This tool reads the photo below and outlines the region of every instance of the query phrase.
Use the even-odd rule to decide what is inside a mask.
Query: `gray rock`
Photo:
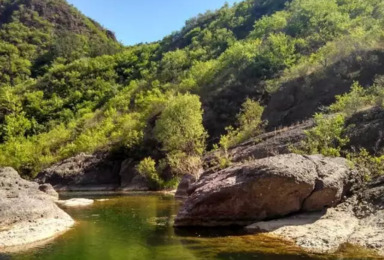
[[[348,136],[350,140],[348,145],[356,149],[363,148],[367,149],[370,153],[382,153],[384,148],[384,109],[375,107],[371,109],[363,111],[357,113],[347,120],[346,124],[347,126],[346,136]]]
[[[108,154],[100,153],[89,155],[83,153],[58,163],[46,169],[37,175],[36,181],[42,184],[46,183],[51,184],[55,187],[59,188],[63,186],[86,186],[105,185],[114,184],[118,186],[120,182],[120,178],[119,174],[120,168],[120,161],[109,158]]]
[[[136,163],[134,160],[130,159],[126,159],[126,160],[122,162],[121,167],[119,174],[121,181],[120,185],[120,189],[124,191],[148,191],[149,189],[149,185],[148,181],[137,172],[136,167]]]
[[[39,186],[39,190],[43,192],[52,197],[52,199],[56,201],[57,200],[59,199],[59,195],[55,190],[52,185],[48,184],[43,184]]]
[[[271,235],[277,236],[293,242],[297,245],[306,250],[311,252],[322,253],[333,253],[337,251],[340,246],[348,242],[352,234],[359,225],[359,220],[349,211],[340,211],[333,208],[323,212],[306,213],[280,219],[256,223],[245,228],[250,232],[266,232]]]
[[[246,227],[248,231],[254,233],[265,232],[268,234],[292,241],[307,251],[319,253],[332,253],[338,250],[340,246],[346,243],[363,247],[372,250],[381,255],[384,255],[384,202],[382,194],[384,193],[384,177],[378,177],[358,189],[354,190],[354,195],[347,199],[336,207],[320,212],[299,214],[275,220],[258,222]]]
[[[74,222],[69,215],[68,215],[54,204],[55,197],[51,190],[48,194],[40,191],[38,183],[23,180],[13,168],[0,168],[0,250],[12,246],[17,246],[32,243],[52,237],[66,230],[74,224]]]
[[[252,160],[265,158],[282,154],[287,154],[291,153],[290,148],[299,145],[304,140],[306,136],[304,131],[314,126],[313,120],[308,120],[306,122],[292,126],[262,134],[254,138],[229,149],[228,151],[228,155],[231,161],[235,163],[241,162],[247,160]],[[206,168],[217,169],[216,161],[217,155],[224,156],[224,151],[216,151],[207,154],[204,158],[204,164]]]
[[[347,160],[339,158],[335,159],[326,158],[322,156],[304,156],[292,154],[271,157],[233,166],[218,172],[206,173],[201,176],[198,182],[193,185],[190,189],[191,194],[186,201],[175,219],[175,226],[220,226],[237,225],[244,226],[262,220],[281,217],[301,211],[316,211],[333,206],[340,202],[343,196],[348,190],[350,186],[348,181],[356,173],[349,168]]]
[[[234,162],[241,162],[242,160],[246,160],[250,158],[256,159],[260,159],[272,156],[283,154],[287,154],[291,153],[290,147],[300,143],[306,136],[304,131],[314,126],[313,120],[309,120],[301,124],[300,124],[274,131],[263,134],[258,136],[252,140],[241,144],[229,150],[230,159]]]
[[[193,175],[189,174],[185,174],[181,180],[179,184],[176,192],[175,195],[176,198],[184,199],[188,197],[188,190],[191,186],[192,184],[196,182],[196,177]]]

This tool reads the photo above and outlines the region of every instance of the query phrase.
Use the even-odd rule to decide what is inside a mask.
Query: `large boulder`
[[[108,154],[102,153],[98,153],[91,155],[82,153],[78,155],[65,160],[50,167],[38,174],[36,181],[40,183],[45,183],[52,184],[56,190],[64,190],[69,188],[67,187],[90,187],[105,186],[110,189],[116,189],[120,183],[120,178],[119,174],[120,168],[120,161],[112,159]]]
[[[0,252],[8,247],[19,246],[47,239],[58,234],[65,231],[72,226],[74,222],[69,215],[56,206],[55,201],[57,197],[48,186],[40,188],[48,193],[41,191],[38,184],[30,181],[23,180],[13,168],[0,168]]]
[[[175,220],[175,226],[210,226],[247,225],[257,221],[281,217],[300,211],[316,211],[337,205],[350,188],[349,180],[353,179],[355,172],[349,168],[347,160],[340,158],[326,158],[322,156],[304,156],[292,154],[271,157],[233,166],[218,172],[206,173],[201,176],[198,182],[189,189],[190,195],[179,212]]]
[[[332,253],[338,250],[342,245],[347,243],[371,249],[376,253],[384,256],[384,200],[382,195],[384,192],[384,177],[380,177],[362,185],[355,185],[359,189],[354,189],[353,195],[338,206],[321,212],[309,213],[302,213],[284,218],[267,221],[257,222],[245,228],[250,232],[265,232],[270,235],[277,236],[293,242],[304,249],[308,251],[320,253]]]

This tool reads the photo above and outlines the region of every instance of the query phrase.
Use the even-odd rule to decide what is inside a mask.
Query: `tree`
[[[30,61],[21,57],[18,49],[14,46],[10,44],[0,41],[0,84],[10,84],[12,87],[24,80],[30,75],[30,71],[31,63]]]
[[[164,150],[168,152],[174,152],[179,151],[189,155],[202,155],[205,147],[205,143],[206,133],[202,123],[202,116],[203,112],[201,107],[201,103],[198,96],[189,94],[179,95],[170,100],[167,106],[162,113],[159,119],[156,123],[155,130],[155,136],[163,145]]]

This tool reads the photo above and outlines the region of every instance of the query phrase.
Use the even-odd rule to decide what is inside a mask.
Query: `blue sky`
[[[67,0],[87,16],[97,21],[105,27],[115,32],[117,39],[126,45],[130,45],[142,42],[150,42],[160,40],[165,36],[172,32],[182,28],[186,20],[208,10],[214,10],[220,8],[226,2],[232,5],[236,0],[141,0]]]

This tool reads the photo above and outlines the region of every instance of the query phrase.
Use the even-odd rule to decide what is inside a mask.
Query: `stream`
[[[231,229],[173,229],[172,220],[177,213],[180,203],[171,196],[161,195],[149,195],[137,194],[128,196],[92,197],[94,199],[108,199],[104,201],[96,201],[94,205],[84,208],[64,209],[78,222],[73,228],[63,235],[41,246],[4,256],[0,255],[0,259],[31,260],[29,259],[44,260],[140,260],[146,259],[157,260],[245,260],[251,259],[268,260],[329,259],[363,259],[346,256],[342,254],[331,256],[311,255],[304,253],[291,244],[262,235],[252,235],[242,234],[241,230]]]

